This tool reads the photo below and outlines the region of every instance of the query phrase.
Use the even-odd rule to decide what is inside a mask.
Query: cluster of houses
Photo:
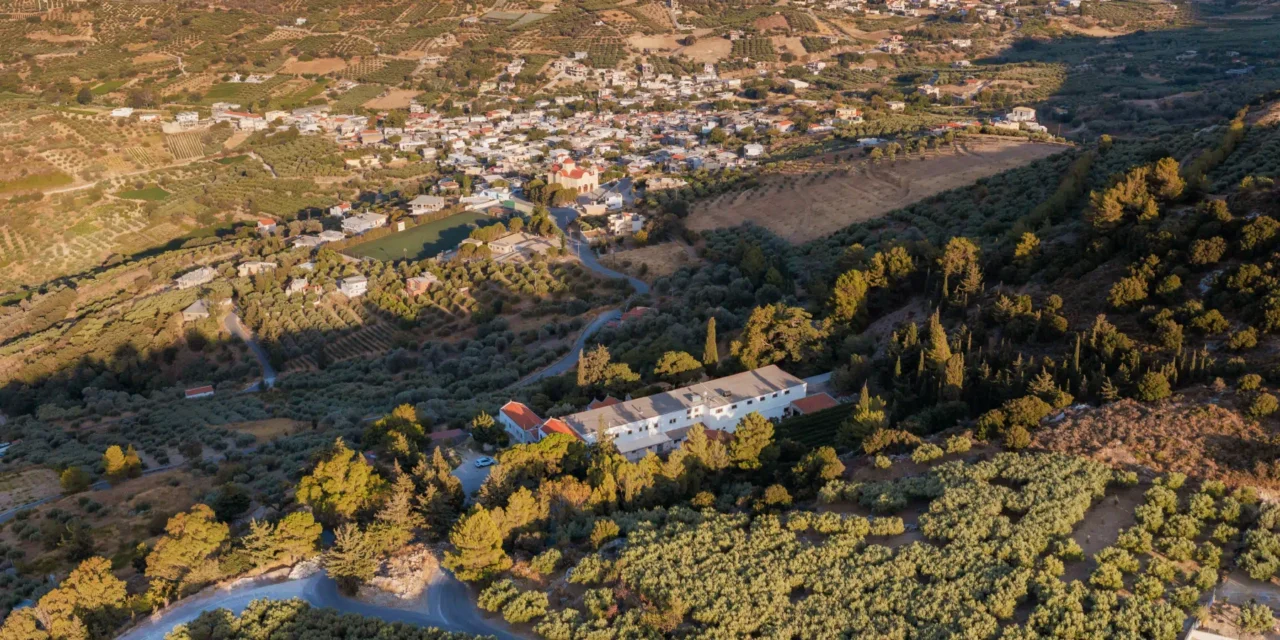
[[[636,461],[651,453],[664,453],[678,448],[696,423],[701,423],[711,437],[728,437],[747,414],[755,412],[770,420],[811,413],[836,406],[837,401],[825,392],[809,395],[807,382],[782,370],[775,365],[765,367],[676,389],[648,397],[624,400],[609,397],[593,402],[582,411],[561,417],[543,418],[522,402],[510,401],[499,410],[497,419],[514,443],[534,443],[553,434],[565,434],[590,444],[608,437],[626,459]]]

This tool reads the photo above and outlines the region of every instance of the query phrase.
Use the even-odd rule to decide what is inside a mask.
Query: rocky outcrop
[[[360,588],[360,597],[364,600],[390,606],[403,606],[404,603],[417,600],[422,596],[439,569],[439,562],[433,550],[425,545],[416,544],[403,548],[382,564],[377,575],[366,585]]]

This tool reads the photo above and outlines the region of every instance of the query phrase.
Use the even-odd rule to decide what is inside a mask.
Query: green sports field
[[[468,237],[472,229],[483,225],[492,219],[483,213],[471,211],[461,213],[439,220],[419,225],[370,242],[349,247],[343,252],[355,257],[369,257],[381,260],[412,259],[423,259],[457,247],[460,242]]]

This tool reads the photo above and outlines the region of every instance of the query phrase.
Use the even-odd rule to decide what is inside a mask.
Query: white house
[[[642,231],[645,220],[643,216],[633,212],[617,213],[609,215],[607,219],[608,227],[611,234],[616,235],[627,235]]]
[[[368,282],[366,277],[362,275],[355,275],[343,278],[338,281],[338,287],[340,292],[348,298],[353,298],[361,296],[367,292]]]
[[[213,268],[205,266],[182,275],[175,280],[175,286],[179,289],[186,289],[202,285],[212,281],[216,277],[217,273]]]
[[[578,434],[563,421],[555,418],[545,420],[536,415],[533,410],[520,402],[508,401],[498,412],[497,423],[503,427],[515,444],[524,444],[536,442],[554,433],[561,433],[582,439]]]
[[[419,195],[408,203],[410,208],[411,215],[416,216],[437,212],[444,208],[445,204],[445,199],[438,196],[424,195]]]
[[[118,118],[126,118],[130,117],[133,113],[135,109],[128,107],[119,107],[114,109],[110,113],[111,117]]]
[[[386,215],[369,212],[349,217],[342,222],[342,226],[343,230],[349,233],[357,235],[385,225],[387,221]]]
[[[793,401],[806,396],[807,383],[771,364],[762,368],[646,397],[588,410],[563,417],[562,421],[586,442],[594,442],[600,430],[611,436],[620,453],[632,460],[638,460],[650,452],[662,452],[678,448],[694,424],[701,423],[708,429],[732,433],[741,419],[751,412],[756,412],[769,419],[780,419],[791,412],[790,406]]]
[[[764,148],[762,144],[750,143],[743,146],[743,153],[744,157],[752,158],[762,156],[764,153]]]
[[[1035,122],[1037,118],[1035,109],[1028,107],[1019,106],[1014,108],[1007,114],[1006,119],[1011,122]]]
[[[275,262],[255,261],[247,261],[237,265],[237,272],[240,277],[246,277],[258,274],[267,271],[273,270],[278,266]]]

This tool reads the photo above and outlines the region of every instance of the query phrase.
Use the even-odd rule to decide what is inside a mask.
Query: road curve
[[[203,612],[222,608],[239,615],[251,601],[262,599],[283,600],[298,598],[316,607],[373,617],[389,622],[398,622],[484,636],[492,636],[502,640],[519,640],[520,636],[514,635],[499,621],[488,621],[473,602],[466,586],[442,569],[428,588],[424,609],[404,609],[381,606],[350,599],[340,594],[336,583],[322,572],[301,579],[264,583],[251,583],[225,590],[216,591],[180,601],[166,611],[143,622],[120,635],[118,640],[161,640],[176,626],[190,622]]]
[[[529,375],[513,384],[512,388],[523,386],[550,377],[566,373],[575,366],[587,340],[608,322],[621,319],[622,313],[616,309],[611,309],[601,313],[586,327],[582,330],[567,354],[554,363]]]

